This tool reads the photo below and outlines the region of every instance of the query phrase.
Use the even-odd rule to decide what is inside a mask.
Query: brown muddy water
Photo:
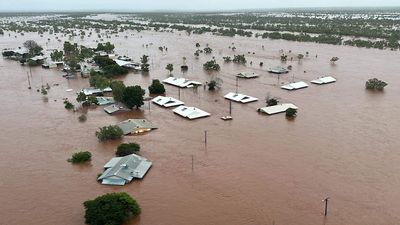
[[[167,78],[166,63],[175,64],[173,74],[206,82],[213,76],[203,71],[202,64],[213,56],[202,56],[198,59],[194,59],[195,43],[209,44],[222,67],[217,76],[225,80],[221,90],[214,92],[205,91],[201,86],[196,92],[190,89],[181,91],[181,99],[188,105],[195,106],[212,113],[211,117],[194,121],[188,121],[176,115],[170,110],[145,103],[140,111],[112,116],[107,115],[101,107],[89,109],[86,123],[77,122],[79,114],[64,109],[62,98],[67,97],[75,101],[75,92],[88,85],[88,79],[65,80],[58,69],[45,70],[39,67],[32,69],[33,89],[29,91],[26,74],[28,68],[0,57],[1,134],[0,141],[0,224],[14,225],[31,224],[51,225],[56,224],[76,225],[84,223],[82,202],[110,192],[125,191],[137,199],[143,210],[140,218],[130,221],[129,224],[154,225],[217,225],[221,224],[240,225],[280,224],[291,225],[325,224],[330,225],[387,225],[400,223],[400,145],[399,132],[400,60],[398,52],[361,49],[349,47],[251,39],[144,32],[125,39],[122,34],[109,40],[116,44],[116,53],[127,54],[137,60],[143,53],[151,56],[151,71],[149,75],[131,73],[121,78],[127,85],[140,84],[147,88],[153,78]],[[136,181],[123,187],[103,186],[96,181],[96,175],[101,172],[104,164],[112,157],[119,142],[99,143],[94,134],[98,127],[113,124],[128,118],[148,118],[160,128],[144,135],[123,138],[123,142],[135,141],[142,145],[141,154],[153,162],[153,167],[142,181]],[[278,58],[280,49],[291,50],[295,53],[311,52],[302,62],[287,62],[294,66],[291,73],[282,76],[281,81],[300,80],[308,81],[322,75],[334,75],[338,80],[335,84],[320,86],[311,85],[307,89],[291,92],[279,89],[276,78],[266,72],[267,68],[281,64]],[[243,71],[254,71],[261,74],[260,78],[239,81],[239,92],[258,97],[260,101],[244,105],[233,103],[233,121],[223,122],[220,117],[228,114],[228,103],[222,96],[235,88],[234,74]],[[293,121],[286,120],[284,115],[267,116],[256,113],[256,109],[264,105],[264,99],[268,95],[280,97],[281,102],[292,102],[300,107],[297,118]],[[234,41],[237,53],[256,52],[247,59],[255,63],[246,67],[222,63],[221,56],[234,54],[228,47]],[[46,46],[47,37],[40,38],[36,33],[16,38],[6,36],[0,37],[0,48],[20,46],[26,39],[33,39]],[[91,165],[75,166],[65,161],[78,150],[90,150],[93,154]],[[364,90],[365,80],[375,76],[389,83],[384,92],[375,93]],[[43,81],[52,85],[48,102],[44,102],[41,95],[36,90]],[[178,68],[184,55],[188,58],[189,71],[183,75]],[[324,219],[322,198],[331,197],[328,217]],[[166,86],[168,96],[178,97],[178,88]],[[61,43],[51,39],[47,48],[61,47]],[[331,56],[338,56],[341,60],[334,66],[329,63]],[[206,147],[203,141],[204,130],[208,130],[208,142]],[[75,40],[95,47],[93,40]],[[160,53],[157,46],[168,46],[168,52]],[[191,155],[194,155],[194,172],[191,168]],[[141,46],[147,43],[155,43],[147,48]],[[260,61],[264,62],[264,68],[257,66]],[[70,87],[75,91],[66,92]]]

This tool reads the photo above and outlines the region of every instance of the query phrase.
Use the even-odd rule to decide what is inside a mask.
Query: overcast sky
[[[389,6],[400,6],[400,0],[239,0],[153,0],[68,0],[0,0],[0,11],[71,11],[106,10],[111,11],[115,10],[132,11],[172,10],[223,10],[246,9],[258,9],[279,8],[302,7],[355,7],[372,6],[376,7]]]

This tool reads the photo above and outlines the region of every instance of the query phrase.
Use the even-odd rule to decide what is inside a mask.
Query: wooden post
[[[206,146],[207,144],[207,131],[204,131],[204,140]]]
[[[28,89],[31,89],[31,86],[29,74],[27,71],[28,84],[28,86],[29,84]]]
[[[328,203],[329,197],[325,198],[323,201],[325,202],[325,206],[324,215],[326,217],[328,213]]]
[[[232,113],[232,101],[229,100],[229,114],[231,117]]]
[[[178,86],[178,98],[180,101],[180,95],[181,97],[180,92],[180,88]]]
[[[151,111],[151,101],[149,99],[148,101],[149,105],[148,103],[149,111]]]
[[[236,77],[236,95],[238,92],[238,77]]]

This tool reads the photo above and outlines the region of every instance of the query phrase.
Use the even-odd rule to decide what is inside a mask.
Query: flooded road
[[[111,39],[120,55],[127,54],[137,61],[142,54],[150,55],[151,71],[149,75],[131,73],[121,78],[128,85],[141,84],[146,90],[152,79],[165,79],[168,75],[166,63],[173,63],[175,67],[173,74],[205,82],[219,76],[224,81],[221,90],[210,92],[202,88],[181,90],[180,97],[188,106],[195,106],[211,113],[211,117],[190,122],[176,115],[170,110],[146,103],[141,110],[114,116],[107,115],[101,106],[89,109],[86,122],[80,123],[77,118],[80,114],[65,110],[62,99],[67,97],[75,102],[75,92],[88,85],[88,79],[64,80],[61,70],[32,68],[32,90],[28,90],[27,72],[30,68],[0,57],[0,93],[2,105],[0,112],[2,132],[0,139],[0,224],[14,225],[31,224],[51,225],[56,224],[76,225],[84,223],[83,202],[109,192],[124,191],[136,198],[142,207],[142,215],[128,224],[155,225],[217,225],[221,224],[242,225],[277,224],[294,225],[324,224],[381,225],[399,224],[400,218],[400,152],[399,126],[400,67],[398,52],[361,49],[350,47],[255,39],[143,32],[125,39],[123,34]],[[135,181],[123,187],[112,187],[99,184],[96,179],[104,164],[112,157],[120,141],[99,144],[94,134],[98,127],[114,124],[128,118],[147,118],[160,128],[144,135],[124,137],[123,142],[135,141],[142,146],[141,154],[153,162],[153,167],[142,181]],[[282,65],[293,65],[293,71],[281,77],[280,82],[311,80],[323,75],[330,75],[339,79],[336,83],[324,86],[311,85],[306,89],[290,92],[279,89],[277,77],[266,73],[267,68],[281,65],[279,58],[279,49],[290,50],[295,54],[309,52],[310,56],[300,62],[294,61]],[[229,103],[222,96],[235,89],[235,73],[253,71],[260,74],[259,79],[239,80],[239,92],[259,98],[258,102],[243,105],[233,102],[233,120],[225,122],[219,118],[228,114]],[[299,106],[298,117],[293,121],[286,120],[284,115],[267,116],[256,113],[256,109],[265,105],[264,100],[268,94],[280,98],[281,102],[291,102]],[[16,38],[6,36],[0,37],[0,48],[20,46],[25,40],[33,39],[47,48],[61,47],[62,43],[52,39],[46,47],[47,36],[40,38],[36,33]],[[92,151],[93,157],[91,165],[77,166],[65,162],[73,153],[82,150]],[[381,94],[364,90],[365,80],[374,77],[384,80],[389,84]],[[246,53],[248,61],[253,61],[253,65],[242,66],[222,63],[222,56]],[[202,65],[213,56],[220,62],[221,72],[213,74],[204,72]],[[196,41],[204,47],[207,42],[214,51],[212,55],[202,55],[196,60],[193,55]],[[36,90],[43,82],[51,85],[47,103]],[[330,197],[328,218],[324,219],[322,198]],[[189,71],[183,75],[179,69],[183,57],[187,57]],[[167,95],[178,98],[178,88],[166,85]],[[97,44],[91,39],[77,39],[78,43],[93,47]],[[329,61],[334,55],[341,59],[333,66]],[[162,53],[158,50],[159,46],[167,46],[169,51]],[[237,49],[234,53],[228,48],[233,41]],[[208,133],[207,146],[203,142],[205,129]],[[191,164],[192,154],[194,158],[194,171]],[[152,43],[147,49],[141,45]],[[261,60],[265,66],[258,67]]]

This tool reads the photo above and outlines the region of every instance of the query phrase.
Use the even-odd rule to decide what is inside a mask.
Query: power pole
[[[229,101],[229,114],[231,117],[232,113],[232,101]]]
[[[29,84],[28,89],[31,89],[31,86],[29,74],[27,71],[28,84],[28,86]]]
[[[326,198],[322,201],[325,202],[325,206],[324,215],[326,217],[328,213],[328,203],[329,197]]]
[[[236,95],[238,92],[238,77],[236,77]]]
[[[204,142],[206,146],[207,144],[207,132],[205,129],[204,134]]]
[[[195,156],[191,155],[192,163],[192,173],[194,170],[194,157]]]

